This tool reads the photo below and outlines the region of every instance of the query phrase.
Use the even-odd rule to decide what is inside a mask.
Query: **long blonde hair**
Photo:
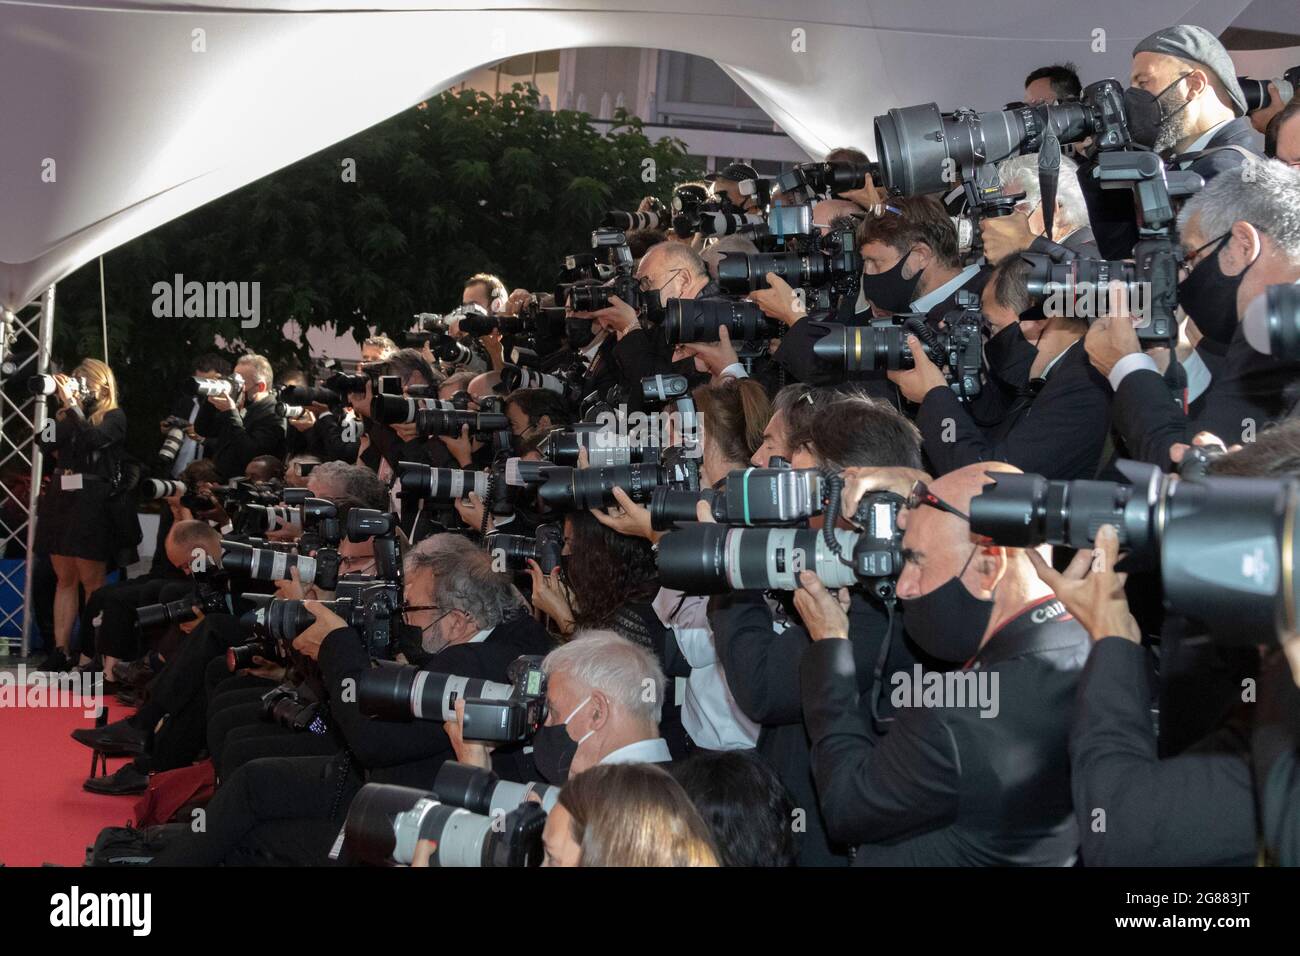
[[[715,867],[719,865],[708,828],[683,789],[665,770],[651,764],[598,765],[567,780],[558,799],[571,816],[572,835],[581,848],[581,867]]]
[[[106,414],[110,411],[118,408],[118,391],[114,374],[107,364],[97,359],[85,358],[73,372],[73,377],[84,379],[90,394],[98,399],[98,403],[89,420],[94,425],[101,424]]]

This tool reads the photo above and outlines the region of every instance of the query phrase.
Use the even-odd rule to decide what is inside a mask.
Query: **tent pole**
[[[21,651],[23,658],[29,654],[36,624],[33,615],[33,587],[36,562],[35,549],[37,522],[37,510],[43,467],[41,435],[47,420],[47,402],[38,399],[35,404],[31,456],[31,481],[29,500],[26,550],[26,573],[24,582]],[[38,347],[34,374],[44,374],[48,371],[55,303],[55,286],[51,285],[43,295],[38,328]]]
[[[104,363],[109,365],[108,340],[106,309],[106,302],[104,272],[104,259],[102,255],[99,258],[99,273],[101,297],[101,309]]]

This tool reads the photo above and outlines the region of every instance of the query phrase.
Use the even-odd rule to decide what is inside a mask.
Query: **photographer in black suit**
[[[1026,285],[1028,265],[1016,255],[1001,262],[982,292],[982,311],[994,333],[985,350],[990,366],[1002,364],[1001,386],[1015,390],[1009,409],[995,422],[977,424],[967,406],[960,402],[944,376],[912,338],[914,369],[888,373],[907,400],[919,404],[916,420],[922,434],[925,454],[937,476],[979,461],[1001,461],[1050,478],[1091,478],[1098,472],[1109,429],[1110,390],[1105,378],[1091,366],[1081,341],[1087,329],[1087,320],[1057,315],[1046,320],[1031,346],[1025,339],[1018,319],[1029,309],[1030,299]],[[1030,353],[1028,367],[1017,353]],[[986,388],[999,387],[990,379]]]
[[[287,441],[285,419],[272,394],[273,372],[269,361],[260,355],[248,354],[237,359],[234,371],[243,379],[243,388],[234,402],[227,395],[213,395],[208,400],[208,406],[201,408],[194,422],[195,430],[206,439],[205,456],[213,459],[222,478],[227,480],[243,473],[250,460],[267,454],[283,460]]]
[[[1247,106],[1231,59],[1221,42],[1204,28],[1191,25],[1177,25],[1155,32],[1138,43],[1133,52],[1131,84],[1150,100],[1159,122],[1154,149],[1163,155],[1171,169],[1191,171],[1208,182],[1226,170],[1233,170],[1258,152],[1256,135],[1245,115]],[[1137,236],[1132,195],[1126,190],[1102,190],[1092,175],[1092,162],[1080,170],[1080,179],[1102,256],[1113,260],[1130,256]]]
[[[262,758],[248,762],[226,780],[208,807],[206,833],[185,833],[155,858],[154,865],[214,865],[221,862],[325,864],[352,798],[365,780],[429,788],[443,762],[454,757],[453,745],[438,722],[393,723],[368,719],[358,710],[355,681],[372,666],[363,637],[318,601],[304,604],[317,620],[294,641],[295,650],[318,661],[330,695],[330,719],[340,727],[348,748],[337,757]],[[523,600],[506,575],[493,572],[489,555],[458,535],[442,534],[427,538],[405,556],[405,627],[418,630],[427,659],[420,663],[423,670],[508,683],[507,666],[520,655],[544,655],[550,647],[544,631],[525,611]]]
[[[805,720],[812,743],[813,771],[830,838],[857,846],[855,865],[1070,865],[1079,841],[1071,808],[1066,740],[1070,705],[1088,650],[1087,634],[1039,579],[1025,550],[996,546],[972,534],[968,518],[971,500],[990,479],[986,472],[1016,471],[1003,463],[966,466],[919,488],[897,469],[849,472],[843,507],[850,514],[864,490],[882,488],[908,494],[909,509],[900,514],[905,565],[896,587],[908,634],[922,650],[960,670],[922,674],[922,667],[890,677],[896,717],[884,738],[875,738],[861,713],[856,662],[842,601],[808,571],[794,599],[813,643],[803,655],[800,672]],[[917,681],[942,688],[938,694],[915,687]]]
[[[1131,456],[1169,470],[1196,433],[1207,430],[1229,445],[1252,440],[1260,428],[1289,414],[1295,406],[1300,364],[1256,352],[1246,340],[1239,321],[1247,306],[1270,285],[1300,281],[1300,221],[1294,211],[1300,207],[1300,172],[1274,160],[1252,160],[1241,176],[1220,176],[1187,202],[1179,216],[1179,236],[1187,257],[1180,275],[1178,300],[1205,339],[1198,348],[1222,350],[1199,413],[1185,415],[1162,377],[1156,356],[1142,352],[1128,315],[1105,316],[1091,325],[1084,343],[1091,361],[1115,389],[1114,422]]]

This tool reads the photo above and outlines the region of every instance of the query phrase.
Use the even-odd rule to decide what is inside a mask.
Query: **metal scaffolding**
[[[4,476],[0,483],[0,556],[11,553],[15,542],[23,543],[25,565],[0,564],[0,648],[12,653],[16,648],[26,657],[32,644],[33,617],[31,613],[37,500],[42,480],[42,461],[37,440],[47,422],[46,401],[32,395],[26,386],[28,378],[48,372],[55,302],[55,287],[50,285],[39,301],[17,312],[0,311],[0,475]],[[30,484],[24,496],[21,487],[21,478],[30,474]]]

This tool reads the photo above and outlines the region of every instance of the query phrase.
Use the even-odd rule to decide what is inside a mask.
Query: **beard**
[[[1189,113],[1185,108],[1191,100],[1187,99],[1173,106],[1160,125],[1153,148],[1156,153],[1163,153],[1171,149],[1190,134],[1192,121]]]

